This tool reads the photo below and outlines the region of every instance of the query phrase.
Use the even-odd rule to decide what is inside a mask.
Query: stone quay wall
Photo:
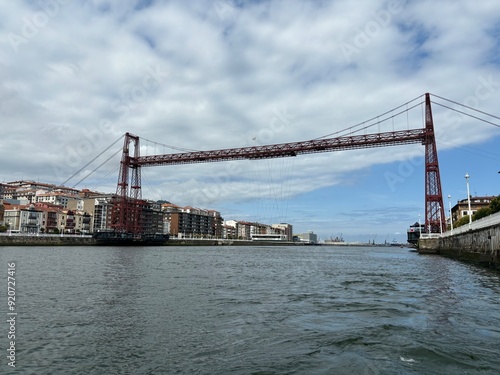
[[[464,232],[454,235],[444,237],[430,238],[421,238],[419,241],[419,253],[424,254],[433,253],[461,260],[489,266],[496,268],[500,268],[500,224]]]
[[[69,236],[47,235],[33,236],[13,235],[0,235],[0,246],[92,246],[97,245],[96,240],[89,236]],[[256,241],[234,240],[200,239],[174,239],[167,240],[163,246],[276,246],[299,245],[304,245],[301,243],[297,243],[281,241]]]
[[[28,236],[14,235],[10,236],[6,235],[2,235],[0,238],[0,246],[79,246],[94,245],[96,244],[95,239],[89,236],[41,236]]]

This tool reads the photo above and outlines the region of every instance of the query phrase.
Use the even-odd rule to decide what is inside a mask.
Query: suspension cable
[[[469,146],[461,144],[444,139],[440,138],[436,138],[436,140],[440,143],[451,145],[450,147],[457,150],[464,152],[466,152],[479,156],[493,160],[497,160],[496,161],[500,160],[500,154],[496,154],[488,151],[483,150]]]
[[[472,107],[468,106],[464,104],[459,103],[449,99],[444,98],[434,94],[430,94],[437,98],[447,101],[452,103],[480,113],[486,115],[500,120],[500,117],[487,113]],[[434,103],[439,105],[439,103],[435,103],[434,101]]]
[[[196,152],[201,150],[190,149],[174,146],[161,143],[147,139],[148,138],[141,137],[141,141],[142,140],[153,143],[153,144],[165,147],[171,149],[179,151],[188,152]]]
[[[344,135],[349,135],[355,133],[356,131],[360,131],[376,125],[376,124],[367,125],[361,128],[359,130],[350,130],[352,129],[371,122],[380,118],[401,108],[406,106],[406,109],[388,117],[387,118],[377,122],[377,123],[384,122],[410,110],[421,104],[424,101],[421,101],[415,105],[408,108],[408,104],[420,99],[425,95],[421,95],[403,104],[370,119],[364,121],[352,126],[339,131],[322,136],[314,139],[314,140],[319,139],[330,137],[349,130],[351,131]]]
[[[435,102],[433,102],[433,103],[445,108],[446,108],[459,113],[470,117],[484,122],[500,128],[500,125],[492,122],[473,115],[467,113],[448,106]],[[500,118],[497,117],[480,111],[477,111],[483,113],[492,117],[500,119]],[[471,107],[464,106],[464,107],[469,108]]]
[[[98,189],[102,184],[111,174],[117,172],[120,167],[120,165],[118,165],[113,169],[111,170],[102,178],[95,184],[93,186],[90,190],[94,191]]]
[[[121,139],[125,136],[123,135],[122,135],[109,146],[95,157],[82,167],[76,172],[61,184],[61,186],[63,186],[69,181],[72,179],[93,162],[97,159],[107,151],[113,146]]]
[[[107,159],[93,170],[73,185],[73,188],[83,181],[98,170],[98,169],[110,160],[116,155],[123,150],[121,148],[119,149]]]

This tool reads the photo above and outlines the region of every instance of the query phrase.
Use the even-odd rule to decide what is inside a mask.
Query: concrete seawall
[[[421,238],[419,241],[419,253],[424,254],[433,253],[453,258],[498,268],[500,267],[500,223],[489,227],[473,230],[450,236],[434,238]]]
[[[81,246],[94,245],[96,244],[95,240],[91,237],[71,236],[27,236],[14,235],[10,236],[0,236],[0,246]]]
[[[80,236],[26,236],[14,235],[10,236],[2,235],[0,238],[0,246],[97,246],[96,240],[88,236],[84,237]],[[193,239],[170,239],[163,245],[168,246],[274,246],[305,245],[301,243],[297,243],[280,241],[255,241],[233,240],[201,239],[197,240]]]

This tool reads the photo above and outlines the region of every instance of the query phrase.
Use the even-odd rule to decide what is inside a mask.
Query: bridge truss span
[[[158,155],[142,156],[136,159],[137,164],[144,166],[154,166],[184,164],[213,162],[235,160],[264,159],[269,158],[290,157],[307,154],[379,147],[417,143],[425,144],[426,136],[425,129],[412,129],[409,130],[371,134],[320,139],[297,142],[268,145],[205,151],[198,151]]]

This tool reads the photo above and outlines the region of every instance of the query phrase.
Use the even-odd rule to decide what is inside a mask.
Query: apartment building
[[[21,180],[0,184],[0,200],[5,199],[16,200],[14,204],[6,205],[0,205],[0,224],[4,223],[9,225],[11,229],[31,233],[92,233],[101,230],[113,230],[113,207],[116,194],[103,194],[86,189],[80,190],[57,185],[25,180]],[[259,237],[263,238],[270,237],[292,241],[292,226],[288,224],[276,224],[270,225],[252,222],[234,221],[224,222],[219,211],[198,208],[189,206],[183,207],[170,203],[161,205],[151,201],[146,201],[143,207],[141,215],[141,226],[144,233],[158,233],[169,234],[173,237],[208,238],[236,238],[248,240]]]
[[[478,211],[479,209],[488,207],[495,196],[478,196],[472,197],[471,195],[470,200],[471,208],[470,213],[468,207],[468,200],[467,198],[460,200],[452,207],[451,211],[452,217],[454,222],[462,218],[462,217],[472,215]]]
[[[4,224],[4,217],[5,207],[2,200],[0,200],[0,226],[3,226]]]
[[[21,180],[19,181],[14,181],[2,184],[0,184],[0,199],[14,199],[24,201],[23,204],[35,203],[39,202],[56,204],[61,205],[66,208],[68,201],[82,196],[87,196],[92,193],[88,189],[80,190],[63,186],[32,181]]]
[[[17,190],[8,197],[11,199],[20,200],[23,204],[31,204],[36,202],[36,190],[32,190],[26,189],[28,190]],[[7,198],[7,195],[3,197]]]
[[[12,186],[6,184],[0,183],[0,200],[5,199],[14,199],[13,197],[15,194],[16,188]]]
[[[215,210],[207,210],[208,214],[212,217],[212,232],[216,239],[217,238],[222,238],[223,234],[223,227],[222,229],[223,223],[223,219],[220,212]]]
[[[285,241],[293,241],[293,227],[291,224],[285,223],[281,223],[277,224],[272,224],[271,227],[275,230],[277,230],[281,232],[284,236]]]
[[[168,223],[169,230],[169,234],[174,237],[185,238],[219,238],[222,234],[222,219],[220,213],[216,211],[196,208],[190,206],[182,207],[170,203],[168,204],[163,204],[162,207],[165,214],[165,219]]]
[[[236,227],[234,226],[223,224],[222,227],[222,237],[220,238],[231,239],[235,239],[237,238],[237,234]]]
[[[272,225],[253,222],[230,220],[224,221],[223,229],[224,238],[232,239],[251,240],[274,240],[293,241],[293,227],[289,224],[272,224]]]
[[[147,201],[142,211],[142,222],[141,224],[145,234],[166,234],[170,232],[164,232],[164,213],[161,204],[157,203],[153,201]]]
[[[15,232],[29,234],[34,234],[39,233],[42,227],[43,217],[42,211],[36,209],[33,205],[25,206],[7,204],[4,213],[4,220],[6,225],[8,225],[10,231]]]
[[[68,208],[68,203],[73,202],[76,207],[82,209],[82,206],[78,207],[78,204],[82,204],[83,199],[80,199],[78,195],[71,195],[57,191],[51,192],[38,192],[37,190],[35,197],[35,202],[49,203],[61,206],[64,208]]]
[[[90,214],[92,218],[91,227],[91,232],[97,232],[100,230],[106,230],[111,228],[112,217],[113,199],[113,195],[108,195],[84,200],[84,211]]]
[[[308,232],[301,234],[300,234],[297,236],[300,242],[301,242],[309,244],[316,244],[318,243],[318,239],[317,234],[313,233],[313,231],[308,231]]]
[[[40,230],[41,232],[50,234],[55,233],[59,233],[58,219],[59,215],[62,210],[61,206],[49,203],[43,203],[39,202],[32,205],[37,209],[42,212],[42,224]]]
[[[238,221],[236,226],[237,232],[237,238],[239,239],[246,240],[250,240],[251,238],[252,224],[251,222],[242,221]]]
[[[65,194],[74,195],[78,195],[80,192],[80,190],[63,186],[57,186],[59,185],[38,182],[27,180],[21,180],[19,181],[14,181],[6,183],[6,185],[14,188],[19,191],[25,190],[40,191],[57,191]]]

